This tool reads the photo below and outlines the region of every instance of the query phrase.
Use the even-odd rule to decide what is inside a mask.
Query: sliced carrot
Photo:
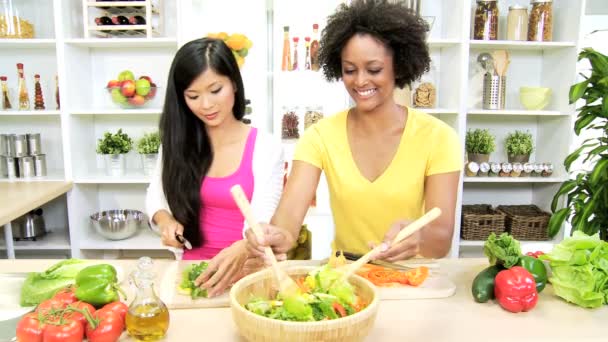
[[[407,271],[406,274],[407,280],[409,284],[410,285],[414,286],[418,286],[424,282],[428,276],[429,275],[429,271],[428,267],[424,266],[422,266],[413,270]]]

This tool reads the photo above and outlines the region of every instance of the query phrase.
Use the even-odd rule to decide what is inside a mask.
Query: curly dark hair
[[[340,80],[342,76],[341,53],[349,39],[357,34],[369,34],[385,44],[392,51],[395,76],[395,84],[400,88],[411,83],[422,76],[425,72],[429,71],[431,59],[426,41],[426,35],[429,30],[427,23],[402,3],[395,3],[384,0],[353,0],[350,5],[342,4],[335,13],[328,17],[327,25],[322,32],[318,57],[325,77],[329,81]]]

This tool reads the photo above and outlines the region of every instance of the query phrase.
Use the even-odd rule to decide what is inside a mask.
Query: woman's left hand
[[[391,242],[399,232],[399,231],[414,221],[406,220],[401,220],[392,224],[391,227],[384,237],[383,242],[385,246],[385,250],[375,256],[374,259],[378,259],[392,262],[409,259],[416,256],[419,253],[421,240],[421,230],[416,231],[411,235],[398,243],[389,247]]]
[[[208,297],[213,297],[222,294],[232,283],[242,270],[244,265],[248,258],[248,254],[245,240],[239,240],[223,250],[214,257],[209,263],[207,268],[195,281],[195,285],[208,290]]]

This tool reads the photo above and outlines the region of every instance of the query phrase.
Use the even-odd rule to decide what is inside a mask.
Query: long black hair
[[[213,159],[213,153],[204,123],[192,113],[185,101],[185,91],[197,77],[210,68],[216,73],[227,77],[232,81],[236,91],[233,112],[234,117],[239,121],[243,118],[245,110],[245,99],[243,81],[235,58],[228,46],[221,39],[203,38],[188,42],[178,50],[172,63],[168,78],[166,95],[159,127],[163,149],[162,166],[162,180],[164,193],[174,218],[184,226],[184,236],[195,246],[200,246],[204,240],[199,228],[199,212],[201,208],[200,189],[204,177],[207,173]]]
[[[353,0],[350,5],[341,4],[336,12],[328,17],[327,24],[322,33],[318,58],[323,70],[325,78],[329,81],[340,80],[342,76],[341,54],[345,44],[356,34],[369,34],[385,44],[388,49],[393,52],[393,67],[395,74],[395,85],[400,88],[413,82],[429,70],[431,60],[428,46],[426,42],[426,35],[429,29],[428,24],[413,12],[402,2],[390,2],[386,0]]]

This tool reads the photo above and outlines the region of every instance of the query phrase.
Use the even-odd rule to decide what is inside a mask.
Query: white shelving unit
[[[139,156],[135,153],[128,154],[128,174],[117,179],[104,174],[102,159],[95,154],[96,142],[106,130],[116,131],[120,127],[134,139],[157,128],[161,112],[169,66],[178,47],[191,40],[214,32],[245,33],[254,43],[242,69],[247,98],[253,102],[252,125],[280,136],[282,106],[299,106],[301,134],[303,130],[303,115],[306,105],[321,105],[326,116],[349,107],[349,98],[341,83],[325,83],[321,73],[308,71],[280,72],[284,25],[290,26],[290,37],[300,36],[299,53],[303,67],[304,36],[312,34],[312,23],[318,23],[323,30],[326,16],[342,1],[234,0],[217,1],[207,0],[162,1],[164,22],[161,36],[153,38],[85,38],[84,32],[83,0],[62,0],[44,1],[24,0],[19,3],[36,26],[37,39],[0,40],[0,74],[9,75],[9,83],[16,89],[15,63],[23,62],[31,95],[33,95],[33,73],[41,73],[47,111],[0,112],[0,126],[3,132],[15,133],[43,131],[43,147],[52,146],[46,153],[50,179],[74,180],[74,188],[62,202],[67,212],[59,226],[69,227],[69,248],[73,256],[100,255],[95,253],[113,255],[120,250],[137,251],[163,250],[157,238],[149,231],[142,231],[133,238],[120,242],[103,240],[90,228],[89,215],[97,211],[116,208],[143,209],[148,177],[143,174]],[[433,63],[431,72],[422,78],[432,80],[437,87],[437,108],[423,110],[443,120],[459,133],[463,147],[465,134],[468,128],[489,128],[497,139],[497,150],[490,156],[493,161],[506,161],[503,143],[506,134],[515,129],[531,131],[536,149],[530,160],[551,163],[556,167],[553,176],[548,178],[462,178],[458,195],[452,256],[480,255],[482,242],[460,240],[460,209],[462,204],[534,204],[547,211],[554,193],[567,176],[561,163],[568,153],[572,139],[572,124],[575,108],[568,104],[568,89],[575,80],[579,32],[586,1],[554,0],[554,42],[514,42],[505,40],[507,8],[520,0],[499,0],[499,41],[471,41],[474,0],[424,0],[420,15],[435,18],[428,40]],[[507,79],[507,98],[505,111],[481,110],[481,68],[476,61],[478,53],[507,48],[512,57]],[[154,102],[144,109],[124,110],[112,104],[104,86],[124,69],[130,69],[137,75],[150,75],[160,88]],[[323,179],[317,191],[317,207],[310,210],[306,221],[313,232],[313,257],[324,257],[328,252],[333,229],[326,186]],[[546,86],[552,88],[553,96],[548,108],[541,111],[527,111],[520,105],[518,91],[520,86]],[[54,77],[58,73],[61,93],[61,110],[54,108]],[[296,142],[292,140],[284,143],[288,158],[292,155]],[[60,239],[52,244],[64,248],[66,240]],[[62,212],[54,205],[52,210]]]

